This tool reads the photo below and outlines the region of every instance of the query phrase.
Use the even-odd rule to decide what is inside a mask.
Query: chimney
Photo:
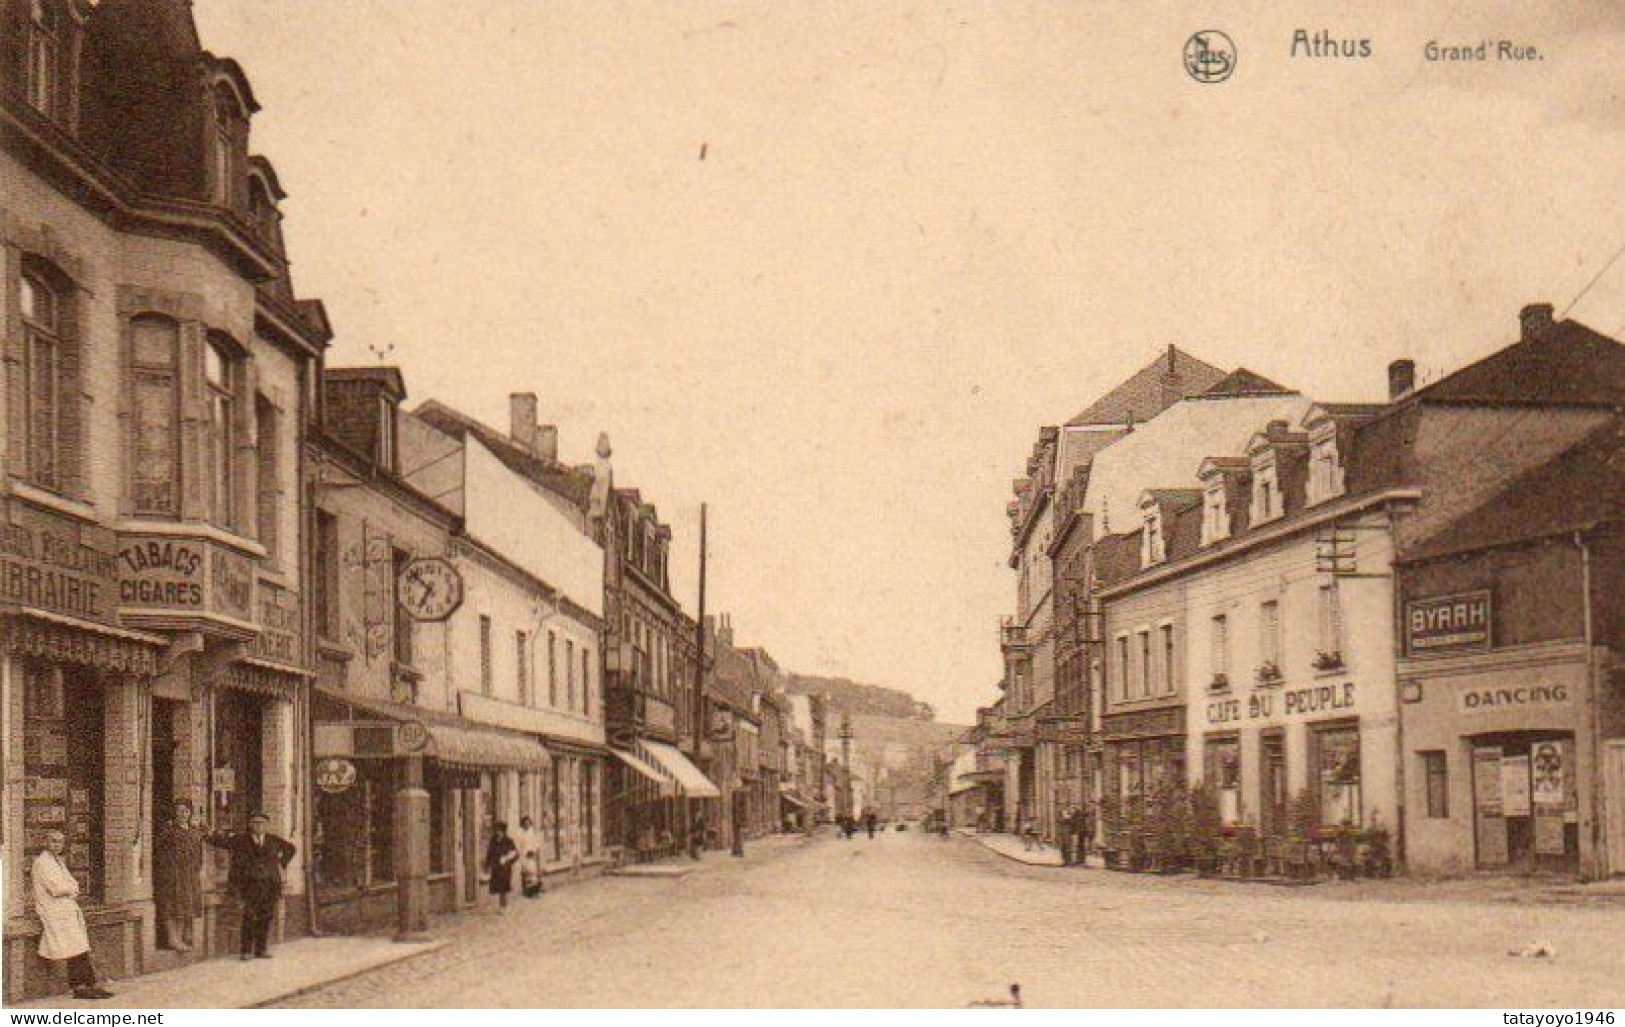
[[[1396,402],[1414,391],[1416,367],[1414,359],[1398,359],[1388,365],[1388,388],[1390,402]]]
[[[1166,370],[1160,378],[1161,394],[1161,409],[1166,409],[1178,403],[1183,397],[1183,379],[1176,369],[1176,347],[1171,343],[1167,350]]]
[[[1554,322],[1554,307],[1549,303],[1528,304],[1522,308],[1519,315],[1521,331],[1521,341],[1527,342],[1534,339]]]
[[[510,435],[513,441],[532,455],[537,455],[537,417],[538,401],[535,393],[510,393]]]
[[[722,646],[732,648],[734,640],[733,630],[731,622],[731,614],[722,614],[717,634],[717,641]]]
[[[548,424],[537,427],[536,444],[536,455],[547,461],[555,463],[558,461],[558,428],[554,425]]]

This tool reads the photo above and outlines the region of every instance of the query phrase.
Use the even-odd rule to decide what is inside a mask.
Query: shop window
[[[341,793],[318,792],[316,798],[316,835],[312,846],[317,887],[324,896],[343,894],[390,883],[394,880],[393,853],[394,832],[393,823],[395,784],[394,762],[386,759],[354,759],[358,777],[353,785]],[[431,869],[435,851],[433,823],[436,802],[431,802]]]
[[[338,642],[342,637],[339,589],[340,543],[337,517],[327,511],[317,510],[315,517],[315,546],[313,594],[317,632],[322,639]]]
[[[579,813],[583,855],[592,855],[596,850],[596,835],[593,815],[594,775],[595,765],[584,762],[580,764],[578,773],[580,792]]]
[[[1317,730],[1313,734],[1315,752],[1313,765],[1316,774],[1320,825],[1328,827],[1350,826],[1357,827],[1362,824],[1361,776],[1358,728],[1352,726]]]
[[[455,794],[453,789],[442,784],[435,783],[430,789],[429,870],[431,874],[443,874],[452,872],[452,839],[447,828],[456,822],[451,809]]]
[[[1426,793],[1426,817],[1433,819],[1449,818],[1447,756],[1444,751],[1425,751],[1420,753],[1422,762]]]
[[[219,527],[230,529],[235,525],[236,513],[235,490],[237,457],[235,436],[237,357],[225,339],[213,336],[204,350],[204,366],[206,417],[206,485],[211,519]]]
[[[179,511],[179,450],[178,325],[168,318],[143,315],[132,320],[130,330],[132,441],[131,498],[135,514],[143,516],[175,517]]]
[[[279,413],[268,397],[257,393],[255,401],[256,443],[256,535],[273,565],[277,563],[280,547],[280,522],[281,500]]]
[[[103,831],[105,747],[103,739],[104,707],[102,684],[80,671],[42,663],[23,663],[24,703],[24,771],[28,785],[22,797],[26,850],[30,858],[45,847],[45,835],[52,830],[61,830],[66,839],[65,864],[81,885],[83,905],[98,905],[104,895]]]

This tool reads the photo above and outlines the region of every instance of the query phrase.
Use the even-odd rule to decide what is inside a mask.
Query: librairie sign
[[[1491,643],[1492,600],[1489,591],[1470,592],[1411,601],[1407,603],[1405,621],[1406,650],[1412,657],[1459,652],[1473,652],[1487,650]]]
[[[116,584],[118,577],[113,533],[109,530],[81,524],[69,518],[16,503],[0,503],[0,605],[29,607],[106,624],[115,621]]]

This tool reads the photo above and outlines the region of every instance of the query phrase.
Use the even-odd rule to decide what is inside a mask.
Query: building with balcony
[[[257,99],[239,65],[203,49],[188,5],[180,0],[5,0],[0,5],[0,304],[5,386],[0,391],[0,507],[6,587],[0,595],[0,705],[4,705],[6,780],[30,785],[4,790],[5,998],[45,995],[64,986],[35,955],[40,929],[24,874],[51,827],[64,829],[92,940],[105,973],[126,976],[174,963],[156,923],[152,839],[175,799],[188,799],[215,828],[242,826],[252,809],[266,810],[277,833],[303,839],[302,724],[308,701],[300,437],[329,329],[320,303],[296,298],[280,229],[283,188],[271,163],[251,150]],[[190,959],[219,953],[236,927],[233,906],[221,902],[224,865],[211,858],[203,876],[204,905]],[[291,868],[283,930],[303,930],[306,877],[302,856]]]

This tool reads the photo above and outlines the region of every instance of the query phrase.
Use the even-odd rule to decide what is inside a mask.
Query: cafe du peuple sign
[[[1406,651],[1412,656],[1484,651],[1490,647],[1492,606],[1490,591],[1481,590],[1411,601],[1406,604],[1405,627]]]
[[[1206,723],[1211,726],[1237,724],[1241,722],[1333,714],[1352,711],[1356,701],[1355,682],[1349,682],[1254,692],[1245,698],[1230,698],[1211,700],[1206,706]]]

